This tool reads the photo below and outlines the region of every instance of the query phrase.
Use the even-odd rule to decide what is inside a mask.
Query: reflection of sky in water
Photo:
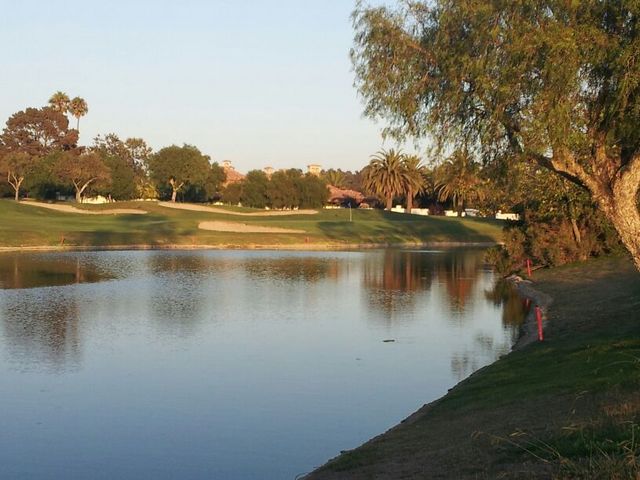
[[[291,478],[389,428],[423,404],[444,394],[454,383],[509,349],[515,327],[503,323],[503,304],[516,312],[518,303],[492,294],[493,274],[483,268],[481,250],[458,250],[441,252],[376,251],[366,252],[103,252],[20,257],[32,272],[40,258],[65,270],[87,268],[94,284],[80,271],[67,286],[0,290],[0,455],[0,477],[50,478],[73,477],[109,478]],[[25,285],[33,275],[20,278],[15,256],[0,256],[0,272],[10,263],[13,281]]]

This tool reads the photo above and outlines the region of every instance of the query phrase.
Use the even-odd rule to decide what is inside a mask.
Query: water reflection
[[[90,283],[110,279],[108,275],[100,271],[80,256],[29,254],[9,253],[11,254],[0,254],[0,289],[21,289],[84,283]]]
[[[259,258],[247,260],[242,263],[242,267],[251,278],[270,281],[277,280],[288,282],[295,282],[299,281],[310,282],[316,282],[324,279],[328,277],[335,279],[339,278],[340,270],[340,261],[336,258],[326,258],[310,256],[296,256],[289,258],[283,258],[269,259]]]
[[[519,318],[521,303],[509,290],[493,286],[494,274],[482,266],[482,250],[411,251],[383,250],[363,252],[114,252],[7,256],[1,257],[0,324],[0,430],[11,434],[0,438],[0,477],[26,471],[31,478],[90,478],[94,465],[103,465],[107,478],[142,478],[153,464],[156,478],[290,478],[392,426],[424,402],[440,397],[452,384],[509,350]],[[111,458],[127,459],[105,465],[101,456],[107,449]],[[33,427],[34,414],[46,427]],[[86,461],[74,462],[70,451]],[[68,440],[56,449],[61,438]]]
[[[417,251],[389,250],[384,252],[382,261],[378,258],[370,258],[365,264],[363,277],[368,296],[368,304],[373,309],[378,310],[390,319],[415,307],[416,293],[429,291],[434,283],[445,286],[449,300],[448,304],[452,314],[463,314],[469,298],[472,294],[481,271],[483,254],[481,250],[456,249],[451,250],[425,252]]]
[[[528,301],[520,296],[515,289],[513,285],[505,280],[501,279],[496,281],[492,289],[485,291],[485,297],[494,305],[501,308],[501,315],[503,324],[507,326],[516,327],[520,327],[524,321],[528,312],[530,306]]]
[[[78,305],[73,295],[54,293],[50,290],[30,290],[18,295],[13,295],[4,299],[2,306],[2,338],[8,349],[14,365],[25,370],[44,368],[48,370],[59,371],[78,368],[81,358],[81,334],[79,324]]]
[[[454,314],[464,311],[478,279],[479,274],[482,272],[482,268],[484,252],[476,249],[464,250],[459,249],[451,252],[443,256],[442,261],[437,263],[435,267],[439,281],[445,284],[451,310]]]

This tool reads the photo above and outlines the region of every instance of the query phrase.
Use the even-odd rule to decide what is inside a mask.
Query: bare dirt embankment
[[[148,213],[147,211],[136,209],[119,208],[100,210],[87,210],[64,204],[57,204],[32,201],[22,201],[20,205],[26,205],[54,210],[59,212],[89,215],[106,215],[129,214],[135,214],[135,215]]]
[[[199,223],[198,228],[204,230],[221,232],[244,233],[307,233],[303,230],[290,229],[275,227],[269,227],[254,225],[249,225],[236,222],[214,221],[204,221]]]
[[[255,212],[237,212],[219,208],[200,205],[168,202],[158,202],[158,205],[163,207],[184,210],[204,212],[240,216],[279,216],[302,215],[310,215],[317,214],[318,210],[300,210],[272,211],[274,210]]]

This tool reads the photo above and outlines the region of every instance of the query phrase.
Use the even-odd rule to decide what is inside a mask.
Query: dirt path
[[[244,233],[307,233],[302,230],[289,229],[274,227],[268,227],[253,225],[249,225],[236,222],[212,221],[199,222],[198,228],[204,230],[223,232]]]
[[[144,214],[148,213],[147,211],[136,209],[117,208],[104,210],[87,210],[64,204],[54,204],[32,201],[24,201],[19,203],[22,205],[26,205],[44,208],[61,212],[68,213],[91,215],[104,215],[127,214]]]
[[[239,216],[279,216],[302,215],[310,215],[317,214],[318,210],[300,210],[278,211],[264,211],[252,213],[240,212],[236,212],[220,208],[192,204],[165,202],[158,202],[158,205],[163,207],[184,210],[215,213]]]

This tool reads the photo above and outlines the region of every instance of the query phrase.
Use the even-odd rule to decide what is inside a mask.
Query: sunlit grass
[[[411,216],[374,210],[353,210],[351,222],[348,210],[320,210],[316,215],[260,216],[265,210],[227,208],[231,212],[256,213],[256,216],[237,216],[221,213],[190,211],[162,207],[155,202],[124,202],[113,205],[82,205],[78,208],[100,211],[115,208],[139,209],[149,212],[144,215],[89,215],[58,212],[5,200],[0,200],[0,246],[53,246],[62,244],[72,246],[146,245],[150,246],[183,245],[201,245],[239,247],[291,245],[323,245],[344,246],[366,244],[389,244],[443,242],[500,242],[502,224],[493,220]],[[300,230],[306,232],[297,234],[285,233],[227,233],[198,230],[198,222],[216,220]]]

